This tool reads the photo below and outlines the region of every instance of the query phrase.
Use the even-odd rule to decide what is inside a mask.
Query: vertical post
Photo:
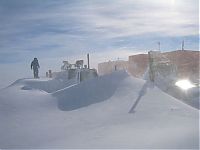
[[[88,65],[88,69],[90,69],[89,56],[89,52],[87,55]]]
[[[153,67],[154,64],[153,63],[154,59],[152,55],[154,55],[152,53],[154,52],[150,51],[148,52],[149,64],[149,77],[152,82],[154,82],[155,74],[154,69],[154,65]]]
[[[182,42],[182,50],[184,50],[184,39]]]
[[[160,42],[158,42],[158,49],[160,52]]]
[[[49,77],[48,72],[46,72],[46,77]]]
[[[52,78],[52,70],[49,70],[49,78]]]

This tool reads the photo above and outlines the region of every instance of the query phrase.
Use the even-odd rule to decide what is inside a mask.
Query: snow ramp
[[[52,79],[48,78],[35,79],[29,78],[23,78],[25,79],[20,79],[16,81],[8,87],[19,86],[21,87],[21,90],[40,90],[44,91],[48,93],[52,93],[56,91],[64,88],[77,83],[77,81],[75,79],[67,80],[63,78],[56,78]]]
[[[60,90],[52,94],[58,101],[58,106],[61,110],[68,111],[76,109],[90,105],[96,103],[104,101],[108,99],[113,95],[120,84],[123,80],[129,76],[127,72],[123,71],[118,71],[109,75],[101,76],[100,77],[89,80],[82,82],[79,84],[66,89]]]

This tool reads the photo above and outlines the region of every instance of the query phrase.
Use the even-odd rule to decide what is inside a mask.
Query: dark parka
[[[37,58],[34,58],[34,59],[31,64],[31,69],[33,69],[34,78],[38,78],[38,68],[40,68]]]

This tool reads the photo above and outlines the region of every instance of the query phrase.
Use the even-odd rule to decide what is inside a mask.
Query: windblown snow
[[[166,94],[152,84],[148,83],[141,79],[134,78],[130,76],[124,70],[82,82],[78,84],[74,81],[65,81],[61,78],[53,79],[22,79],[17,81],[10,86],[0,91],[0,148],[120,148],[141,148],[145,149],[164,148],[174,148],[199,149],[199,115],[198,110]],[[136,100],[138,100],[137,106],[129,113]]]

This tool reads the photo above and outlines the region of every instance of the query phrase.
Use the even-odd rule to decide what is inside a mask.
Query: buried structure
[[[89,66],[89,55],[87,55],[88,57],[88,66],[86,65],[84,65],[84,61],[82,60],[77,60],[75,64],[71,64],[67,61],[63,61],[64,64],[63,65],[61,68],[62,72],[65,72],[66,74],[66,76],[68,80],[73,79],[77,79],[78,82],[81,82],[85,80],[93,78],[98,76],[96,69],[90,69]]]

